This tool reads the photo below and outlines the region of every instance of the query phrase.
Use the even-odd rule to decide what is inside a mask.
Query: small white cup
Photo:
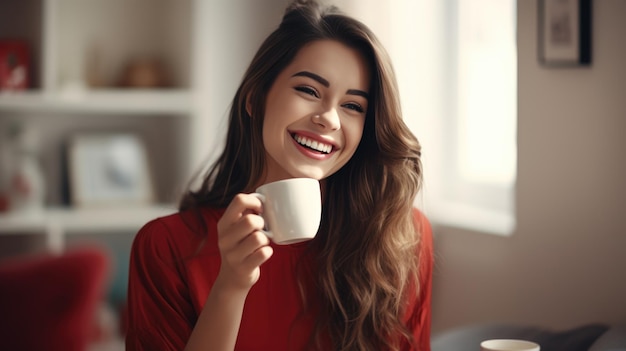
[[[263,202],[263,211],[261,215],[265,221],[265,228],[264,233],[277,244],[286,245],[306,241],[314,238],[319,228],[321,217],[321,203],[320,184],[316,179],[308,178],[291,178],[261,185],[253,194]]]
[[[540,351],[540,345],[531,341],[511,339],[494,339],[481,342],[481,351]]]

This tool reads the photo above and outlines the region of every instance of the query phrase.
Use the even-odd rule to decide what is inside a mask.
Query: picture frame
[[[96,134],[80,134],[72,136],[68,142],[67,152],[70,199],[72,205],[78,207],[112,206],[129,205],[127,206],[147,205],[154,202],[154,195],[153,184],[148,162],[146,148],[142,140],[137,135],[130,133],[100,133]]]
[[[549,66],[589,66],[592,61],[591,39],[592,9],[592,0],[539,0],[539,41],[539,61],[543,64]]]

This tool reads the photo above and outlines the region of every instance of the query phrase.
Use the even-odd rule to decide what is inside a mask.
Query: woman
[[[180,213],[148,222],[136,236],[130,259],[127,350],[398,350],[429,350],[432,255],[431,229],[427,221],[412,205],[421,184],[420,144],[402,121],[397,87],[390,60],[379,42],[366,26],[331,7],[323,8],[314,1],[295,1],[288,8],[279,27],[264,41],[251,63],[232,102],[225,148],[197,190],[189,190],[180,203]],[[251,194],[261,184],[294,177],[319,178],[322,188],[322,219],[317,236],[309,242],[290,245],[275,245],[263,233],[262,204]]]

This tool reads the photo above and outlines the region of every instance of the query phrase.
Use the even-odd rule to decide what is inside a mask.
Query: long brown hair
[[[288,8],[279,27],[264,41],[254,57],[232,102],[225,148],[204,178],[199,190],[189,190],[180,202],[180,211],[205,207],[226,207],[237,193],[250,191],[263,178],[266,155],[262,137],[263,118],[266,96],[278,74],[286,67],[305,44],[322,39],[336,40],[359,51],[369,63],[371,72],[370,100],[361,141],[351,160],[341,169],[323,181],[324,194],[322,220],[318,234],[311,244],[311,252],[315,253],[316,280],[314,284],[316,291],[304,294],[320,300],[314,337],[315,344],[319,347],[327,336],[335,350],[399,350],[400,346],[413,343],[411,334],[403,322],[408,295],[417,290],[417,247],[419,240],[412,213],[413,201],[420,188],[422,176],[420,144],[402,120],[398,89],[389,57],[375,35],[362,23],[343,14],[335,7],[323,7],[315,1],[294,1]],[[246,101],[251,108],[252,119],[246,111]]]

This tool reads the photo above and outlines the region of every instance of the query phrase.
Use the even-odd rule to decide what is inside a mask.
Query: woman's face
[[[323,179],[334,173],[347,163],[354,153],[361,139],[368,105],[368,96],[370,84],[370,77],[366,61],[359,52],[336,41],[328,40],[319,40],[311,43],[301,49],[290,64],[278,75],[267,96],[263,130],[263,140],[267,155],[266,160],[267,182],[296,177]]]

